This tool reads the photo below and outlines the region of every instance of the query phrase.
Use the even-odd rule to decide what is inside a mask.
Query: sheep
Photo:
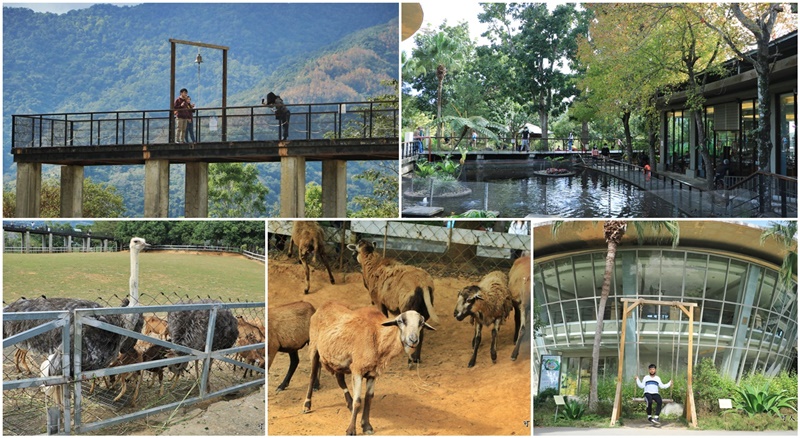
[[[135,383],[135,388],[134,393],[131,399],[131,406],[135,406],[139,391],[142,378],[142,371],[134,371],[126,372],[115,375],[109,377],[111,384],[106,381],[107,386],[111,389],[116,386],[118,382],[121,388],[120,393],[112,400],[116,402],[127,392],[128,380],[132,378]],[[134,348],[125,352],[119,354],[116,360],[108,366],[112,367],[142,363],[143,359],[143,354]]]
[[[14,360],[15,366],[18,372],[22,372],[20,364],[25,368],[28,375],[32,374],[31,370],[27,362],[27,358],[28,350],[17,346],[14,355]]]
[[[169,330],[168,325],[166,320],[158,317],[158,316],[153,315],[151,316],[147,316],[144,318],[145,324],[143,334],[148,335],[152,333],[156,334],[161,340],[166,339],[169,335]]]
[[[366,389],[364,398],[361,425],[364,434],[373,434],[373,429],[369,421],[370,406],[374,395],[375,380],[389,364],[391,360],[403,352],[410,356],[419,345],[423,328],[434,330],[418,312],[411,310],[404,312],[392,320],[387,321],[384,315],[374,307],[367,307],[353,311],[339,303],[329,302],[319,308],[311,318],[309,347],[312,367],[303,413],[311,412],[311,400],[314,384],[321,366],[335,375],[339,386],[344,392],[347,407],[351,412],[351,419],[346,435],[356,435],[356,422],[357,416],[362,407],[361,389],[362,379],[366,379]],[[352,374],[353,397],[348,391],[344,374]]]
[[[276,392],[284,390],[288,385],[299,363],[299,350],[309,343],[309,327],[311,318],[315,311],[313,304],[302,301],[276,306],[268,307],[268,370],[271,365],[277,353],[281,352],[289,354],[290,362],[288,371],[281,384],[277,387]]]
[[[170,350],[162,345],[152,344],[142,353],[142,362],[147,362],[165,359]],[[154,374],[154,378],[157,377],[159,382],[159,395],[163,395],[164,391],[163,380],[164,369],[166,366],[162,365],[146,369],[147,372]]]
[[[348,245],[362,267],[362,278],[365,286],[369,293],[372,304],[377,305],[385,316],[396,315],[409,310],[413,310],[419,313],[426,319],[434,323],[438,323],[438,317],[433,306],[434,298],[434,282],[429,273],[422,269],[414,266],[405,265],[395,260],[382,257],[375,251],[376,243],[361,239],[355,244]],[[421,363],[422,336],[413,356],[409,360],[409,367],[414,363]]]
[[[264,342],[265,338],[262,327],[246,320],[241,316],[236,316],[238,325],[239,333],[235,346],[250,345]],[[238,353],[238,357],[244,362],[250,364],[259,366],[263,368],[265,363],[265,353],[263,348],[258,349],[249,350]],[[253,376],[253,370],[245,368],[243,377],[247,376],[248,370]]]
[[[518,295],[520,304],[517,314],[521,315],[519,329],[514,348],[511,355],[511,360],[516,360],[519,352],[520,346],[524,339],[524,335],[529,334],[530,327],[529,320],[531,313],[531,276],[530,255],[516,259],[509,273],[509,288],[513,297]]]
[[[500,324],[507,318],[514,305],[511,293],[508,288],[508,277],[501,271],[493,271],[483,277],[478,285],[467,286],[459,292],[453,316],[459,321],[471,315],[471,322],[476,327],[472,343],[473,353],[468,365],[469,369],[475,365],[478,350],[481,340],[481,333],[483,325],[493,324],[491,350],[492,363],[496,363],[497,356],[496,349],[496,339]]]
[[[295,221],[293,225],[289,255],[291,258],[292,250],[292,243],[298,247],[298,257],[305,270],[306,287],[303,294],[308,294],[310,286],[309,258],[313,256],[315,261],[318,255],[328,272],[331,284],[336,284],[325,253],[325,241],[323,231],[317,222],[309,221]]]

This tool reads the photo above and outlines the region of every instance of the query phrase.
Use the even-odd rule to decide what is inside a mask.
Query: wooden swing
[[[686,419],[693,427],[697,427],[697,418],[692,385],[693,339],[693,330],[694,316],[693,311],[697,304],[684,302],[621,298],[620,300],[623,306],[623,312],[621,320],[622,328],[622,332],[620,341],[618,365],[618,377],[616,390],[610,425],[614,426],[621,415],[622,405],[622,391],[626,329],[626,322],[629,314],[641,304],[648,304],[670,306],[675,306],[688,316],[689,321],[688,330],[688,348],[687,381],[686,414]],[[668,400],[672,403],[672,399],[666,399],[664,401]],[[641,397],[641,401],[645,400]]]
[[[673,377],[674,377],[677,366],[676,348],[676,342],[677,332],[674,332],[672,339],[672,346],[671,350],[673,358],[676,358],[670,364]],[[637,343],[637,371],[640,370],[641,361],[640,354],[641,336],[637,336],[636,345]],[[662,403],[665,405],[671,403],[674,401],[672,397],[674,388],[675,387],[674,382],[670,387],[670,398],[662,398]],[[631,397],[632,402],[642,403],[646,402],[645,397]],[[644,323],[642,321],[642,328]],[[641,333],[642,329],[638,331]]]

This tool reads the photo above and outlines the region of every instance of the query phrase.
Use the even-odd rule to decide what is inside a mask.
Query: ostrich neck
[[[139,306],[138,276],[139,272],[138,251],[131,250],[130,264],[130,268],[131,274],[129,284],[129,297],[130,301],[129,306]]]

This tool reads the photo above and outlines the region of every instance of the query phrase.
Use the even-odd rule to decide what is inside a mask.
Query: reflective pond
[[[584,170],[573,176],[555,177],[513,175],[517,173],[530,174],[530,170],[522,172],[509,169],[502,179],[497,177],[497,171],[492,171],[493,177],[477,174],[479,182],[461,182],[471,190],[470,194],[458,197],[426,196],[408,196],[412,186],[414,191],[430,192],[424,187],[430,183],[425,180],[407,178],[403,180],[403,209],[413,206],[444,207],[443,215],[459,214],[471,209],[498,211],[501,218],[536,216],[547,216],[573,218],[646,217],[656,218],[685,216],[669,203],[654,195],[613,177],[588,169]]]

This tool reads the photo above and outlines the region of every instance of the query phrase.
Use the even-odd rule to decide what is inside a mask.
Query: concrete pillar
[[[148,218],[164,218],[168,217],[169,207],[169,161],[165,160],[147,160],[145,163],[145,195],[144,216]]]
[[[285,218],[305,218],[305,157],[281,157],[281,170],[280,217]]]
[[[30,237],[31,235],[29,231],[24,232],[23,243],[23,253],[29,253],[30,251]]]
[[[69,234],[66,238],[66,246],[67,250],[66,250],[68,253],[71,252],[72,240],[72,236],[70,235]]]
[[[184,214],[186,218],[208,218],[208,163],[197,162],[186,163],[185,180],[185,212]]]
[[[323,217],[336,218],[346,218],[347,193],[346,160],[324,160],[322,163],[322,213]]]
[[[103,239],[102,242],[102,250],[103,252],[107,252],[108,250],[108,239]]]
[[[655,167],[657,171],[661,171],[662,172],[666,170],[665,158],[667,157],[666,152],[666,145],[665,141],[668,130],[666,125],[667,119],[667,112],[662,110],[660,114],[659,133],[659,152],[660,160]]]
[[[40,217],[41,192],[41,172],[42,168],[41,163],[17,163],[16,200],[16,210],[15,214],[16,218],[36,218]]]
[[[48,233],[48,252],[51,253],[53,252],[53,235],[52,233]]]
[[[82,204],[84,173],[84,166],[61,166],[60,211],[61,218],[76,218],[83,217]]]

